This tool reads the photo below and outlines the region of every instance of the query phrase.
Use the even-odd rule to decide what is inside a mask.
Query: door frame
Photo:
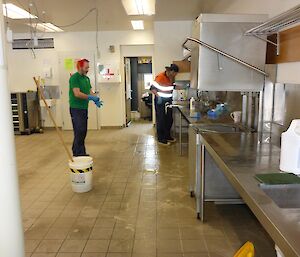
[[[125,122],[125,126],[128,126],[131,122],[131,106],[132,96],[131,77],[131,62],[130,57],[124,57],[123,61],[124,67],[124,74],[125,92],[125,96],[124,94],[125,100],[125,117],[126,121]],[[128,85],[130,85],[129,87],[128,89]]]
[[[141,57],[148,56],[152,58],[152,72],[154,76],[154,68],[155,67],[154,62],[154,44],[135,44],[133,45],[120,45],[120,62],[123,67],[124,67],[124,58],[127,57]],[[125,90],[125,75],[124,68],[122,68],[120,70],[121,79],[122,95],[123,95],[122,99],[123,103],[122,102],[123,110],[123,127],[127,126],[126,125],[126,111]]]

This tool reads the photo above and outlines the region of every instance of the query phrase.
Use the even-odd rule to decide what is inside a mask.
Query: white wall
[[[158,73],[164,70],[166,66],[170,65],[174,61],[178,60],[182,60],[183,56],[183,50],[181,46],[186,37],[191,36],[191,33],[193,21],[163,21],[159,22],[154,22],[154,40],[155,44],[154,53],[154,62],[155,60],[154,68],[154,72]]]
[[[157,73],[161,71],[174,60],[179,60],[183,57],[181,45],[185,38],[191,34],[191,29],[192,21],[168,21],[164,22],[155,22],[154,27],[155,32],[151,30],[139,31],[104,31],[99,33],[100,57],[96,60],[103,63],[120,62],[121,69],[121,46],[126,46],[127,51],[131,51],[129,46],[133,46],[133,52],[138,53],[137,45],[154,45],[153,72]],[[36,58],[34,59],[30,50],[12,50],[10,44],[8,47],[9,84],[12,91],[20,91],[35,90],[35,86],[32,79],[33,76],[43,76],[43,66],[51,66],[53,69],[53,77],[45,81],[49,85],[59,85],[59,79],[58,58],[59,52],[74,51],[95,51],[96,55],[95,36],[95,32],[70,32],[68,33],[45,34],[44,37],[54,37],[55,45],[55,49],[41,50],[35,50]],[[100,83],[100,94],[105,104],[100,113],[100,120],[101,126],[123,126],[125,118],[124,91],[123,77],[122,82],[116,84],[106,83]],[[59,124],[61,125],[60,102],[54,110]],[[15,34],[13,38],[29,38],[29,34]],[[110,45],[115,45],[115,53],[110,53],[108,50]],[[46,126],[51,126],[50,120],[46,120]],[[144,50],[140,48],[140,53],[146,50],[144,46]]]
[[[121,45],[121,58],[124,57],[144,57],[153,56],[154,49],[154,45],[152,44],[148,44],[150,45]]]
[[[278,65],[277,72],[277,82],[281,83],[300,84],[300,72],[299,74],[300,68],[300,62],[291,62],[289,63],[283,63]]]
[[[271,17],[278,14],[283,12],[299,4],[300,4],[299,0],[250,0],[252,1],[244,0],[210,0],[203,2],[203,12],[220,13],[232,13],[255,14],[269,14]]]
[[[59,85],[58,66],[58,58],[57,51],[52,49],[39,50],[35,50],[36,56],[34,59],[31,50],[23,50],[13,51],[10,44],[8,46],[8,82],[12,92],[24,92],[28,90],[36,91],[36,87],[33,80],[33,76],[43,76],[43,69],[45,66],[52,67],[54,76],[50,79],[46,79],[46,83],[49,85]],[[61,102],[62,101],[58,100],[56,106],[51,107],[53,113],[54,113],[57,122],[61,127],[62,121],[61,106]],[[46,109],[42,108],[42,118],[45,122],[42,124],[46,127],[51,127],[53,126],[47,114]]]
[[[43,67],[50,65],[49,66],[53,67],[53,73],[54,75],[52,79],[47,79],[46,82],[53,85],[58,85],[59,81],[58,70],[58,65],[57,67],[58,60],[57,51],[52,49],[36,50],[36,59],[34,59],[32,54],[30,50],[19,50],[13,51],[9,46],[8,55],[8,64],[9,84],[12,91],[16,91],[37,90],[33,80],[33,76],[43,76]]]
[[[73,51],[95,51],[95,32],[74,32],[69,33],[46,34],[47,37],[54,37],[55,43],[55,49],[39,50],[35,50],[36,58],[34,59],[30,50],[12,50],[9,44],[8,49],[9,84],[12,91],[20,91],[35,90],[35,86],[32,77],[35,76],[43,76],[43,69],[44,65],[53,67],[53,77],[45,82],[50,85],[59,85],[58,52]],[[135,31],[105,31],[99,33],[100,53],[100,57],[97,61],[105,63],[120,61],[120,45],[153,44],[153,32],[149,30],[141,31]],[[120,83],[115,85],[109,84],[100,84],[100,93],[105,105],[101,111],[101,119],[100,121],[102,126],[122,126],[124,118],[123,98],[124,92]],[[17,34],[14,38],[28,38],[29,34]],[[58,122],[61,126],[61,119],[59,113],[59,105],[56,111]],[[110,45],[115,45],[115,53],[110,53],[108,50]],[[46,125],[51,125],[47,120]]]

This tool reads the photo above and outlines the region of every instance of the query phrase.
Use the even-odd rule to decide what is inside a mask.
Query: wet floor
[[[73,193],[70,186],[66,156],[53,130],[48,130],[43,134],[16,137],[17,157],[20,177],[23,219],[25,233],[26,257],[184,257],[233,257],[237,249],[248,240],[252,241],[256,248],[256,257],[275,257],[273,243],[253,215],[245,205],[216,205],[207,202],[207,220],[204,224],[196,219],[194,199],[189,197],[188,186],[188,163],[187,156],[179,156],[177,146],[165,147],[156,145],[153,128],[150,123],[138,123],[124,129],[106,129],[88,132],[87,144],[88,152],[94,157],[94,187],[91,192],[82,194]],[[63,133],[67,142],[71,146],[72,132],[68,131]]]

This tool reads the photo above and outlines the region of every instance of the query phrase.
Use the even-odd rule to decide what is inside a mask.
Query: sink
[[[230,132],[228,133],[236,132],[240,131],[238,127],[233,125],[227,124],[203,124],[203,125],[198,124],[194,126],[196,127],[196,129],[200,132]]]
[[[299,184],[279,185],[265,185],[261,184],[260,187],[277,205],[278,207],[283,208],[300,208],[300,186]]]

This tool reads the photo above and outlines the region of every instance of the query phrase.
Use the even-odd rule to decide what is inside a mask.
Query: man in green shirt
[[[85,140],[87,132],[88,118],[88,109],[89,101],[92,100],[99,109],[103,104],[99,97],[93,92],[90,82],[90,80],[87,76],[89,69],[89,62],[86,58],[78,61],[77,66],[78,71],[71,76],[69,80],[69,97],[70,111],[74,133],[74,139],[72,148],[73,156],[87,156],[85,145]]]

